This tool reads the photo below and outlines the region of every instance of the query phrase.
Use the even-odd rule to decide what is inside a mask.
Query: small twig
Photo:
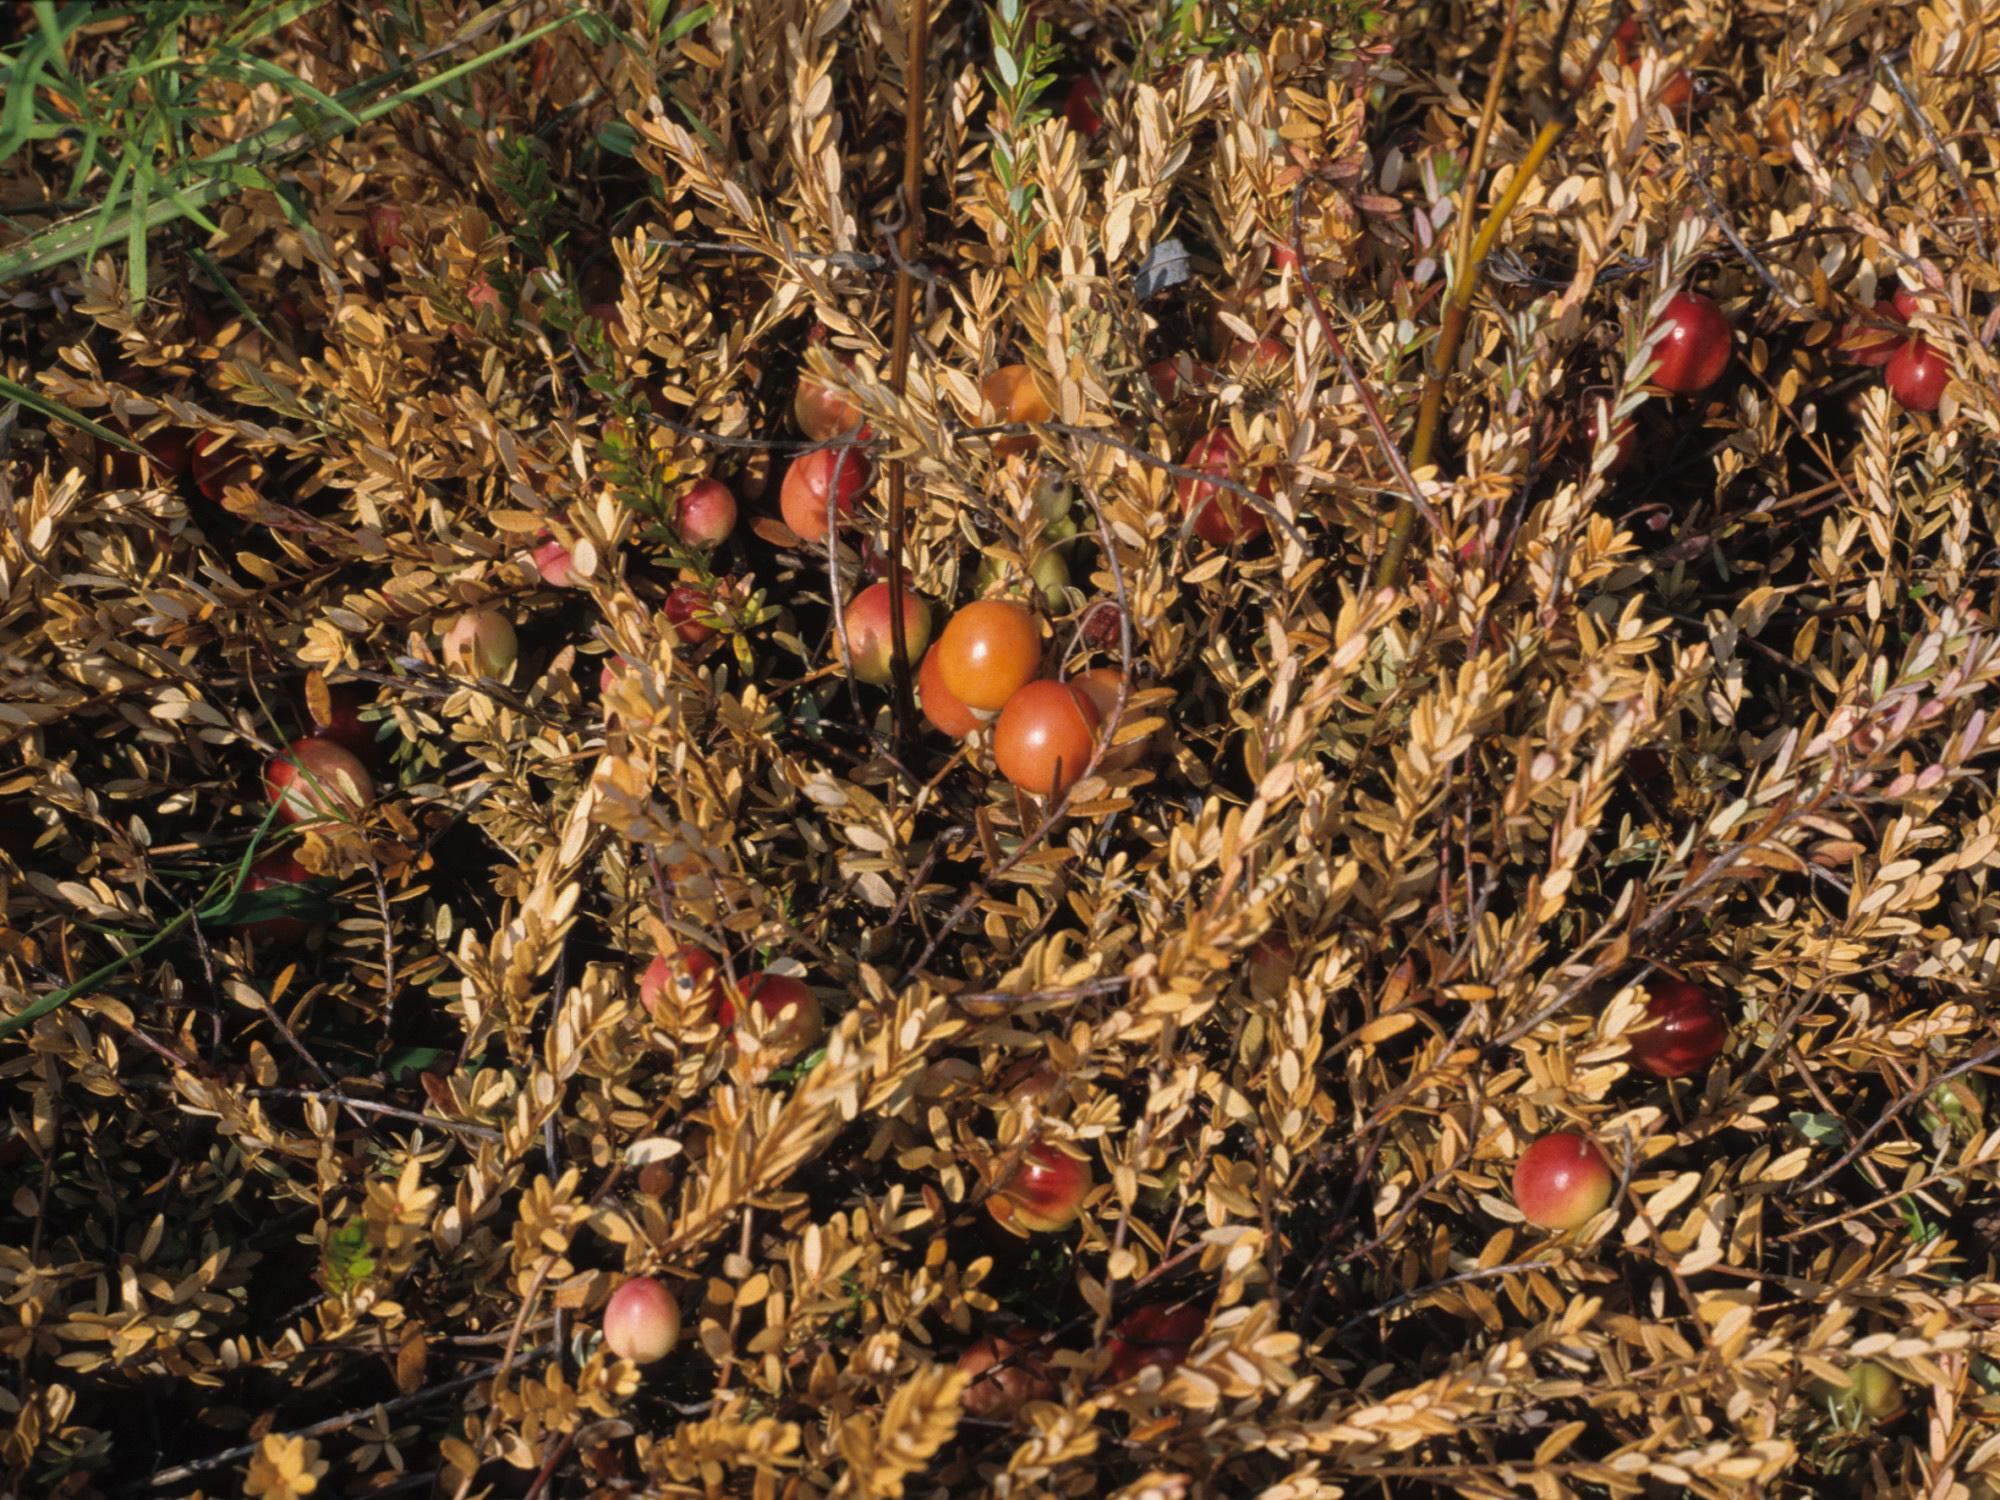
[[[986,896],[995,882],[1002,878],[1039,846],[1067,810],[1075,786],[1086,778],[1079,778],[1056,797],[1039,823],[998,866],[980,880],[954,908],[939,928],[928,940],[916,959],[905,972],[904,982],[922,970],[943,940]],[[1092,768],[1099,756],[1094,750]]]
[[[444,1341],[457,1348],[472,1348],[504,1345],[511,1333],[511,1329],[498,1330],[484,1334],[454,1335]],[[554,1327],[555,1318],[550,1317],[531,1321],[526,1326],[526,1333],[535,1334]]]
[[[1962,1165],[1953,1163],[1934,1168],[1916,1181],[1881,1192],[1874,1198],[1836,1214],[1814,1221],[1799,1228],[1774,1237],[1774,1243],[1790,1243],[1847,1223],[1864,1214],[1869,1213],[1902,1199],[1916,1196],[1939,1184],[1968,1177],[1967,1169]],[[1929,1204],[1935,1211],[1941,1206],[1932,1199]]]
[[[1770,1068],[1779,1053],[1790,1050],[1796,1056],[1796,1049],[1790,1048],[1790,1040],[1801,1018],[1816,1001],[1827,980],[1823,969],[1805,993],[1779,1017],[1774,1029],[1775,1033],[1755,1058],[1737,1070],[1732,1081],[1737,1089],[1745,1089]],[[1812,1085],[1809,1075],[1802,1074],[1810,1089]]]
[[[885,251],[884,270],[905,270],[926,291],[926,309],[934,307],[936,295],[944,283],[938,272],[925,264],[906,258],[900,250],[895,232],[884,235],[883,243]],[[885,223],[885,229],[899,232],[902,226],[900,198],[897,204],[898,217]],[[925,349],[931,348],[926,342]]]
[[[1431,1192],[1475,1158],[1476,1149],[1484,1138],[1470,1139],[1463,1154],[1455,1157],[1415,1187],[1379,1231],[1365,1243],[1342,1255],[1332,1256],[1333,1238],[1329,1235],[1327,1248],[1315,1263],[1314,1282],[1328,1270],[1337,1270],[1394,1242],[1406,1223],[1428,1199]],[[1365,1169],[1356,1176],[1365,1181]],[[1372,1149],[1367,1160],[1372,1162],[1374,1154]]]
[[[577,1441],[579,1429],[564,1434],[559,1441],[552,1445],[549,1454],[528,1490],[523,1494],[523,1500],[538,1500],[548,1485],[556,1470],[571,1451]]]
[[[1810,1193],[1835,1176],[1864,1151],[1872,1140],[1926,1093],[1962,1075],[1988,1065],[2000,1056],[2000,1043],[1992,1043],[1971,1057],[1907,1091],[1867,1126],[1856,1139],[1853,1145],[1832,1164],[1813,1177],[1790,1188],[1793,1194]]]
[[[422,1404],[503,1374],[528,1360],[515,1360],[510,1356],[499,1363],[403,1397],[384,1402],[373,1402],[282,1435],[293,1438],[318,1437],[345,1430],[380,1413],[389,1414]],[[253,1455],[262,1446],[263,1438],[175,1467],[157,1472],[144,1482],[144,1487],[158,1489]]]
[[[462,1476],[455,1492],[455,1500],[464,1500],[485,1460],[485,1453],[500,1419],[499,1390],[500,1377],[517,1365],[528,1363],[527,1358],[517,1359],[517,1353],[526,1322],[556,1261],[554,1256],[545,1255],[521,1298],[521,1306],[512,1326],[499,1368],[492,1373],[495,1382],[486,1419],[481,1425],[470,1467]]]
[[[384,1009],[379,1049],[386,1053],[394,1028],[397,978],[395,960],[394,930],[386,887],[379,863],[371,851],[368,858],[370,871],[383,930],[382,937]]]
[[[1887,79],[1910,115],[1928,141],[1934,155],[1950,178],[1973,231],[1982,259],[1991,260],[1991,254],[1983,227],[1981,215],[1975,208],[1967,183],[1954,157],[1947,151],[1941,138],[1900,75],[1893,56],[1884,56],[1877,59],[1877,66]]]
[[[853,447],[845,445],[838,448],[828,486],[825,518],[827,527],[826,548],[828,579],[833,626],[839,641],[839,655],[852,711],[858,724],[865,726],[866,720],[853,667],[839,559],[839,500],[842,477]],[[850,438],[858,437],[860,428],[859,424],[849,432]],[[899,616],[899,612],[892,609],[892,616]]]
[[[963,835],[965,831],[963,825],[953,825],[933,837],[928,849],[883,924],[885,929],[893,930],[905,911],[909,910],[919,890],[942,855],[949,841]]]
[[[1793,1040],[1788,1036],[1783,1047],[1793,1068],[1826,1116],[1836,1119],[1845,1119],[1844,1112],[1838,1109],[1814,1076],[1805,1058]],[[1871,1185],[1879,1191],[1884,1188],[1883,1176],[1873,1163],[1863,1160],[1861,1166]]]
[[[1287,537],[1302,546],[1306,545],[1304,534],[1274,507],[1270,499],[1237,480],[1209,470],[1198,470],[1157,456],[1144,449],[1097,430],[1051,421],[1037,424],[1041,430],[1111,448],[1147,465],[1176,477],[1230,492],[1243,500],[1283,531]],[[964,436],[988,437],[1026,434],[1035,430],[1026,424],[1010,423],[965,430]]]
[[[1164,1256],[1151,1270],[1134,1281],[1127,1295],[1141,1293],[1201,1253],[1205,1246],[1200,1239]],[[1098,1314],[1088,1312],[1072,1317],[1048,1330],[1042,1341],[1044,1347],[1056,1346],[1070,1334],[1099,1322]],[[1175,1222],[1171,1227],[1164,1243],[1171,1246],[1178,1228],[1179,1218],[1178,1211]],[[1113,1310],[1114,1316],[1118,1305],[1114,1287]]]
[[[365,1133],[374,1129],[360,1111],[342,1099],[335,1087],[336,1080],[304,1044],[271,1001],[260,992],[252,991],[253,996],[271,1022],[293,1051],[326,1086],[329,1097],[345,1104],[357,1127]]]
[[[1113,993],[1129,988],[1133,979],[1128,975],[1115,975],[1073,984],[1026,992],[990,991],[964,992],[954,994],[951,998],[954,1004],[1025,1004],[1084,998]]]
[[[838,437],[826,440],[770,439],[733,436],[675,422],[649,410],[639,413],[647,423],[680,435],[696,439],[714,446],[760,452],[802,454],[851,442],[850,437]]]
[[[786,249],[786,256],[794,261],[823,263],[837,269],[884,273],[892,268],[884,258],[857,251],[809,252]],[[648,249],[674,249],[768,259],[772,258],[769,251],[761,247],[719,241],[666,238],[648,236],[645,242]]]
[[[1546,1270],[1548,1263],[1544,1258],[1511,1262],[1461,1272],[1399,1294],[1385,1302],[1350,1317],[1335,1328],[1333,1337],[1338,1338],[1350,1330],[1401,1307],[1458,1286],[1515,1274]]]
[[[482,779],[476,783],[463,805],[453,809],[450,817],[427,837],[421,848],[422,853],[429,854],[441,840],[469,818],[497,789],[497,783],[488,779]]]
[[[1133,1207],[1136,1203],[1136,1192],[1133,1201],[1121,1203],[1108,1259],[1114,1264],[1123,1258],[1129,1235]],[[1131,1144],[1130,1159],[1135,1179],[1143,1156],[1151,1144],[1153,1119],[1149,1109],[1140,1119]],[[1115,1297],[1107,1296],[1104,1307],[1097,1317],[1091,1340],[1093,1349],[1103,1345],[1115,1306]],[[1149,1077],[1149,1098],[1158,1092],[1162,1081],[1162,1067],[1156,1055]],[[1270,1209],[1267,1196],[1263,1205],[1268,1250],[1274,1255],[1279,1247],[1277,1237],[1269,1234]],[[1171,1055],[1170,1043],[1166,1040],[1174,1031],[1170,1025],[1163,1029],[1158,1051]],[[1268,1167],[1262,1156],[1262,1142],[1258,1141],[1261,1174]]]
[[[736,1360],[736,1346],[741,1324],[742,1303],[732,1302],[727,1336],[719,1366],[714,1391],[715,1399],[723,1399],[727,1394],[732,1381]],[[739,1260],[746,1265],[750,1264],[753,1247],[754,1209],[747,1205],[742,1210],[737,1255]]]
[[[178,1052],[150,1036],[137,1026],[128,1024],[114,1013],[106,1011],[104,1016],[134,1040],[183,1071],[191,1073],[196,1072],[193,1063]]]
[[[1730,244],[1772,292],[1793,314],[1807,314],[1810,310],[1782,285],[1757,253],[1738,232],[1721,202],[1707,181],[1708,160],[1700,153],[1690,153],[1692,160],[1688,176],[1694,183],[1707,205],[1710,220],[1721,232]]]
[[[1122,724],[1129,697],[1133,662],[1132,608],[1115,542],[1098,497],[1087,481],[1076,486],[1091,509],[1097,530],[1100,550],[1111,577],[1114,600],[1119,616],[1119,644],[1120,656],[1119,679],[1109,720],[1102,726],[1090,764],[1093,769],[1100,758],[1110,752],[1115,735]],[[1085,468],[1072,448],[1072,460],[1081,474]]]
[[[563,1157],[557,1123],[560,1101],[545,1115],[543,1130],[543,1147],[546,1167],[551,1183],[560,1179]],[[552,1022],[567,987],[569,945],[566,937],[559,943],[551,981],[550,1017]],[[567,1340],[567,1314],[559,1303],[554,1312],[552,1341],[555,1361],[560,1369]]]
[[[497,1142],[504,1139],[503,1132],[489,1127],[452,1120],[352,1096],[335,1090],[318,1090],[282,1087],[263,1087],[246,1090],[249,1098],[283,1098],[331,1103],[352,1111],[358,1111],[435,1127],[456,1133]]]
[[[1449,822],[1449,805],[1461,761],[1469,762],[1472,753],[1469,747],[1464,757],[1446,763],[1438,803],[1446,819],[1438,840],[1438,907],[1444,922],[1448,941],[1455,947],[1460,939],[1453,907],[1451,857],[1453,853]],[[1469,859],[1466,868],[1466,883],[1469,900],[1472,888]]]
[[[1742,644],[1769,660],[1773,665],[1796,676],[1803,682],[1812,683],[1817,681],[1813,674],[1783,653],[1746,634],[1739,634],[1738,638]],[[1666,611],[1667,617],[1696,629],[1707,630],[1707,622],[1698,617],[1688,615],[1675,611]]]
[[[1370,386],[1362,379],[1324,309],[1309,270],[1307,254],[1303,243],[1302,210],[1304,179],[1293,185],[1290,244],[1297,261],[1299,283],[1322,335],[1339,362],[1345,378],[1356,391],[1376,441],[1404,489],[1407,501],[1434,531],[1443,529],[1440,518],[1424,499],[1415,477],[1389,430]],[[1518,0],[1508,22],[1510,39],[1518,11]]]

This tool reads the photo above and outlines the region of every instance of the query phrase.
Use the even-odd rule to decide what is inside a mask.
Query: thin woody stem
[[[890,389],[900,399],[905,392],[911,352],[915,285],[910,266],[920,254],[922,235],[922,176],[929,0],[908,0],[904,164],[899,252],[894,294]],[[889,571],[894,725],[898,745],[914,731],[914,711],[905,623],[906,465],[898,456],[889,465]]]
[[[1519,0],[1510,4],[1494,65],[1489,77],[1480,117],[1463,183],[1454,235],[1456,277],[1462,281],[1470,271],[1472,222],[1477,210],[1478,185],[1483,175],[1492,135],[1498,118],[1500,98],[1517,40],[1520,10]]]
[[[1470,213],[1464,215],[1455,279],[1441,317],[1431,363],[1426,375],[1410,459],[1411,470],[1419,472],[1431,464],[1443,411],[1445,386],[1457,358],[1485,262],[1514,208],[1574,119],[1579,94],[1594,75],[1628,9],[1619,3],[1560,112],[1543,126],[1469,247],[1461,237],[1470,223]],[[1394,588],[1400,580],[1418,517],[1417,508],[1406,500],[1397,510],[1377,575],[1378,584]],[[1496,89],[1510,59],[1515,17],[1511,15],[1487,98],[1488,109],[1497,114]],[[1483,112],[1479,139],[1475,143],[1473,162],[1481,166],[1491,117]],[[1470,204],[1477,187],[1469,170],[1465,201]]]

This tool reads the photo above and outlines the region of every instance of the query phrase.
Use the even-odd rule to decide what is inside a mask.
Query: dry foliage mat
[[[1609,55],[1498,238],[1467,331],[1401,586],[1376,588],[1420,390],[1503,10],[1486,6],[1054,4],[1053,118],[1008,102],[984,15],[940,4],[933,18],[914,355],[903,396],[886,377],[903,120],[902,6],[878,0],[727,0],[670,43],[664,6],[603,2],[595,16],[293,161],[211,209],[218,232],[156,235],[150,297],[135,306],[120,247],[15,284],[0,323],[6,377],[90,416],[223,435],[251,461],[216,503],[174,485],[113,483],[85,434],[21,411],[0,467],[5,762],[0,987],[11,1013],[102,973],[6,1040],[4,1461],[15,1493],[1006,1495],[1987,1495],[1998,1475],[1994,1156],[1977,1074],[1995,1061],[1995,519],[1994,32],[1972,3],[1675,3],[1650,12],[1636,69]],[[939,609],[1022,582],[1044,549],[1033,487],[1059,474],[1081,498],[1056,654],[1123,597],[1138,730],[1167,739],[1141,768],[1087,780],[1056,819],[931,733],[895,738],[888,694],[844,682],[830,634],[826,559],[775,519],[798,373],[838,378],[911,479],[904,557]],[[263,837],[262,765],[328,683],[359,688],[388,751],[371,815],[293,845],[332,884],[315,938],[281,943],[181,917]],[[647,1017],[634,981],[661,943],[682,939],[808,976],[829,1013],[824,1053],[776,1069],[702,1015]],[[1615,17],[1585,0],[1554,59],[1560,7],[1524,6],[1473,204],[1481,220]],[[660,508],[710,470],[744,501],[724,633],[688,647],[658,611],[678,568]],[[1274,484],[1270,538],[1225,552],[1189,533],[1166,460],[1221,422]],[[1900,282],[1959,374],[1935,417],[1906,412],[1835,347],[1848,320]],[[1523,1224],[1507,1183],[1525,1143],[1562,1123],[1594,1133],[1620,1176],[1612,1207],[1570,1236]],[[1715,295],[1740,331],[1733,370],[1703,398],[1643,398],[1635,359],[1654,311],[1683,283]],[[1625,1061],[1653,965],[1726,996],[1731,1043],[1705,1075],[1662,1085]],[[383,68],[382,18],[448,37],[471,5],[321,8],[271,52],[326,91]],[[1086,1154],[1098,1186],[1073,1229],[1017,1238],[983,1204],[1031,1134]],[[1050,1337],[1054,1398],[993,1419],[965,1413],[956,1351],[1007,1313]],[[678,1290],[688,1331],[644,1372],[602,1352],[596,1314],[619,1280],[643,1271]],[[1184,1365],[1103,1381],[1105,1334],[1132,1307],[1165,1301],[1206,1317]],[[1288,352],[1163,408],[1144,367],[1200,345],[1212,317]],[[523,654],[506,682],[468,682],[440,661],[439,619],[489,601],[517,620]],[[1031,365],[1055,409],[1033,454],[995,457],[977,381],[1009,360]],[[269,124],[275,95],[251,78],[208,80],[198,153]],[[1908,1411],[1875,1429],[1813,1394],[1866,1358],[1894,1372]],[[69,192],[62,139],[14,158],[0,194],[15,205]],[[1086,64],[1111,70],[1095,137],[1064,122],[1061,89]],[[524,557],[542,530],[572,543],[585,585],[547,588]],[[1167,237],[1192,252],[1192,279],[1140,299],[1133,277]],[[1638,462],[1609,476],[1598,401],[1637,412]],[[888,545],[879,482],[842,547]],[[533,3],[494,11],[487,45],[558,14]],[[367,211],[400,208],[402,247],[377,254]],[[1296,206],[1309,276],[1272,264]],[[1117,662],[1126,646],[1101,628],[1064,661]],[[1679,62],[1696,76],[1691,103],[1648,107]],[[1249,951],[1275,928],[1295,962],[1251,970]],[[606,652],[636,664],[600,702]]]

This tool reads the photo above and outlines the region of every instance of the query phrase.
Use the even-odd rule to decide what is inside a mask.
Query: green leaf
[[[328,921],[336,915],[336,910],[315,883],[281,885],[255,891],[242,889],[217,912],[204,915],[210,925],[234,927],[289,917],[312,923]]]
[[[671,44],[713,19],[715,13],[713,5],[703,4],[676,17],[662,34],[661,41]],[[655,26],[659,25],[656,17]]]
[[[400,1048],[391,1053],[384,1065],[385,1075],[393,1082],[404,1082],[429,1069],[449,1055],[445,1049],[433,1047],[412,1047]]]
[[[631,159],[635,156],[636,131],[624,121],[611,121],[601,128],[596,135],[597,144],[606,151],[625,159]]]
[[[372,1275],[376,1264],[369,1254],[366,1224],[357,1217],[340,1226],[329,1235],[325,1257],[325,1274],[330,1290],[343,1291]]]
[[[770,1076],[772,1082],[781,1084],[795,1082],[813,1070],[827,1055],[826,1047],[820,1046],[791,1064],[773,1070]]]
[[[1846,1133],[1845,1123],[1837,1116],[1823,1113],[1797,1111],[1788,1116],[1788,1121],[1797,1132],[1812,1143],[1833,1142],[1843,1139]]]

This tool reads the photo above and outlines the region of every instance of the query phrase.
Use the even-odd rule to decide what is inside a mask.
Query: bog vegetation
[[[2000,1490],[1995,1229],[2000,707],[1994,12],[1977,4],[1276,0],[719,0],[300,0],[112,7],[0,5],[0,796],[2,1467],[17,1494],[1989,1496]]]

